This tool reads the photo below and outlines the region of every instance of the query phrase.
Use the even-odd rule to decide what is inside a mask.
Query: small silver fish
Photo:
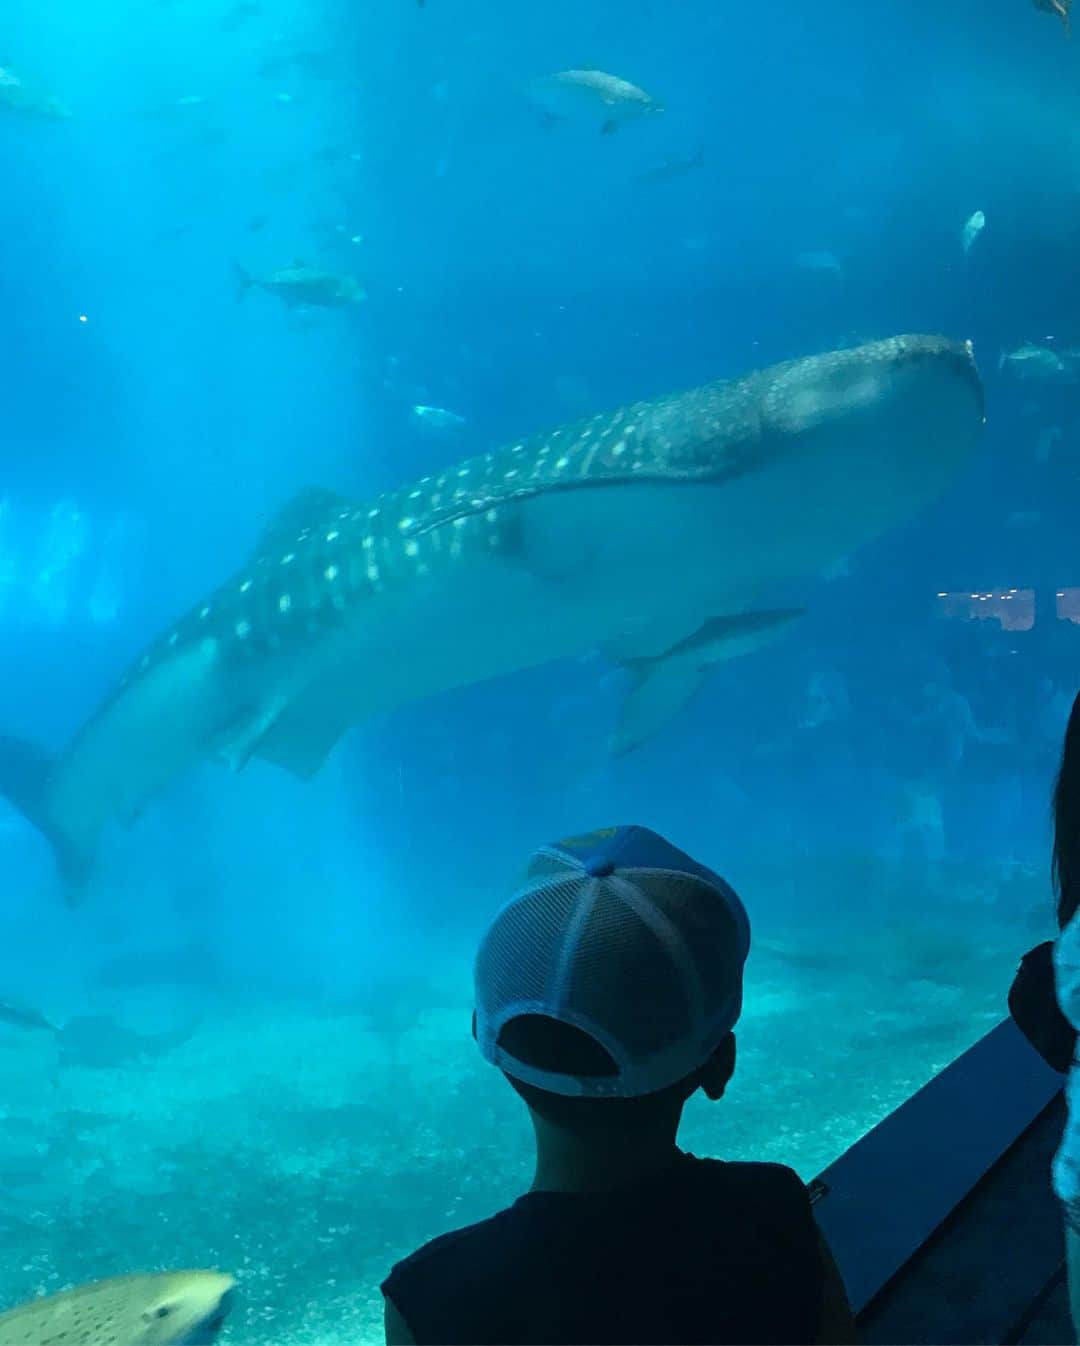
[[[638,173],[635,177],[636,182],[650,184],[659,184],[668,182],[692,173],[704,166],[704,150],[700,148],[692,158],[668,160]]]
[[[1019,378],[1026,380],[1050,382],[1071,381],[1075,376],[1058,353],[1047,347],[1026,343],[1014,351],[1001,353],[998,366],[999,370],[1008,369]]]
[[[533,80],[526,92],[551,121],[582,117],[601,118],[601,134],[612,134],[626,121],[648,114],[661,113],[664,106],[641,88],[617,76],[595,69],[570,69]]]
[[[833,274],[839,279],[843,279],[844,272],[842,264],[835,254],[830,251],[810,251],[799,254],[796,260],[796,264],[800,269],[824,272]]]
[[[366,300],[366,293],[357,278],[348,274],[325,271],[309,267],[301,261],[264,277],[250,275],[239,263],[233,262],[237,301],[241,300],[252,287],[260,288],[278,298],[289,307],[324,307],[329,308],[348,307]]]
[[[1041,11],[1054,14],[1061,18],[1066,32],[1070,32],[1070,9],[1072,0],[1033,0],[1034,6]]]
[[[421,404],[416,404],[411,409],[411,415],[416,421],[429,428],[439,430],[456,429],[466,424],[466,418],[445,408]]]
[[[70,118],[72,114],[69,108],[57,98],[27,86],[22,79],[9,68],[0,67],[0,107],[27,116],[53,120]]]
[[[976,210],[964,224],[961,236],[962,247],[965,254],[969,253],[974,243],[986,226],[986,216],[982,210]]]
[[[31,1030],[57,1031],[56,1026],[49,1021],[37,1010],[5,1001],[0,1001],[0,1023],[5,1023],[13,1027]]]

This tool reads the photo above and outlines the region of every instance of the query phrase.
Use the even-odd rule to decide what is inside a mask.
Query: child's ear
[[[729,1034],[713,1054],[702,1070],[700,1088],[710,1100],[715,1101],[722,1097],[734,1071],[736,1059],[736,1042],[734,1034]]]

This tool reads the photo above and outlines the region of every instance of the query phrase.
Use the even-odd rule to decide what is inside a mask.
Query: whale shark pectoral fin
[[[282,714],[287,704],[281,699],[244,706],[214,731],[208,753],[235,772],[241,770],[250,760],[267,734]]]
[[[282,768],[305,783],[314,778],[339,740],[352,725],[354,718],[326,687],[318,684],[289,705],[254,747],[254,755]]]
[[[690,702],[702,685],[707,669],[685,661],[659,659],[651,668],[633,670],[634,683],[623,701],[616,728],[611,737],[610,748],[613,756],[623,756],[653,737]]]
[[[242,712],[226,727],[215,741],[214,757],[237,772],[255,756],[282,767],[303,781],[311,780],[319,771],[333,747],[350,726],[350,718],[330,689],[320,684],[291,701],[279,699]]]
[[[614,756],[625,755],[651,738],[677,715],[696,695],[712,665],[750,652],[775,639],[793,620],[802,615],[802,610],[778,610],[713,618],[659,657],[629,660],[624,664],[632,680],[609,745]]]
[[[638,621],[627,621],[620,631],[605,642],[602,652],[608,660],[631,671],[658,661],[701,628],[701,611],[690,614],[679,608],[673,608],[666,613],[650,614]]]

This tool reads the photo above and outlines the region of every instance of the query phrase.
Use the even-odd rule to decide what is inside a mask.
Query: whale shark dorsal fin
[[[349,503],[345,498],[330,490],[319,486],[310,486],[302,489],[292,496],[285,504],[269,517],[258,535],[255,548],[257,554],[294,540],[303,530],[320,524]]]
[[[658,657],[630,660],[625,664],[631,680],[610,745],[613,754],[620,757],[640,746],[667,725],[693,698],[700,689],[711,666],[757,649],[777,638],[788,625],[802,614],[802,610],[786,609],[711,618],[694,632]]]

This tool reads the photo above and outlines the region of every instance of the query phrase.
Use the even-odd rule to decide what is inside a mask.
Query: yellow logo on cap
[[[556,843],[559,847],[572,850],[585,849],[591,847],[595,842],[612,837],[619,831],[619,827],[607,827],[566,839]]]

